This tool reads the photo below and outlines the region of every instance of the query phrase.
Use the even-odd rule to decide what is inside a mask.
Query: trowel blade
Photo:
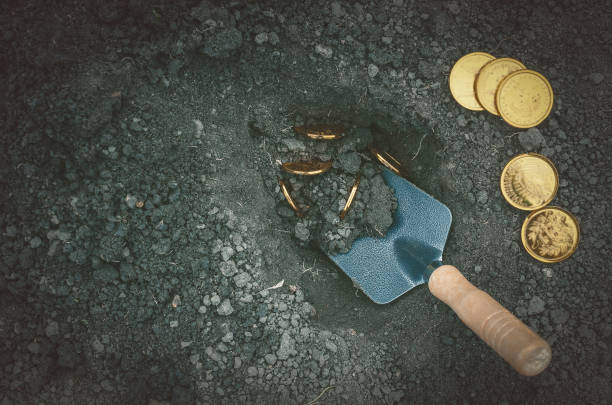
[[[430,273],[428,266],[433,263],[440,262],[452,220],[451,212],[446,206],[405,179],[386,169],[382,173],[386,183],[394,190],[398,204],[394,216],[394,222],[383,238],[363,237],[355,240],[348,253],[329,256],[373,302],[381,304],[389,303],[413,288],[427,281]]]

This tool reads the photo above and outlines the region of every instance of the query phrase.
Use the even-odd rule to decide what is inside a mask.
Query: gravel
[[[230,315],[234,312],[234,308],[233,308],[229,299],[225,299],[217,308],[217,313],[222,316],[226,316]]]
[[[529,305],[527,310],[529,315],[539,314],[545,311],[545,303],[540,297],[536,296],[533,296],[529,302]]]

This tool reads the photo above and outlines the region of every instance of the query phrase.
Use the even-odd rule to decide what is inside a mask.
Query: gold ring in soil
[[[294,211],[298,217],[302,217],[303,215],[302,211],[299,208],[296,203],[291,196],[289,192],[288,188],[282,179],[278,178],[279,185],[284,196],[290,206]]]
[[[529,153],[516,156],[509,161],[504,168],[501,175],[500,184],[501,191],[504,197],[509,204],[516,208],[529,211],[538,209],[547,205],[552,201],[556,194],[558,187],[558,174],[556,169],[552,162],[544,156],[534,153]]]
[[[386,152],[381,152],[374,148],[370,148],[371,153],[375,156],[378,161],[386,167],[395,173],[401,176],[402,172],[401,165],[393,156]]]
[[[310,176],[317,175],[327,172],[332,166],[332,161],[322,161],[318,159],[313,159],[309,161],[300,161],[286,162],[282,163],[282,168],[289,173],[300,175],[306,175]]]
[[[358,175],[355,182],[352,187],[346,202],[343,209],[339,215],[340,219],[344,219],[356,196],[360,182],[360,175]]]
[[[577,248],[579,242],[580,234],[579,225],[577,219],[570,213],[558,207],[544,207],[529,214],[523,224],[521,232],[521,238],[524,247],[530,255],[541,262],[550,263],[555,263],[563,261],[573,254]]]
[[[295,132],[304,136],[317,140],[333,140],[342,138],[344,134],[344,128],[341,126],[315,127],[308,127],[300,126],[298,127],[294,127]]]
[[[476,97],[475,90],[475,81],[479,72],[484,65],[495,58],[495,57],[487,53],[481,52],[475,52],[462,56],[454,65],[449,75],[449,87],[452,95],[457,102],[462,106],[468,109],[480,112],[483,108]]]
[[[552,109],[554,97],[552,88],[547,79],[539,73],[532,70],[525,69],[512,72],[501,81],[497,90],[496,99],[497,108],[502,118],[509,124],[518,128],[528,128],[533,127],[539,124],[548,117]]]

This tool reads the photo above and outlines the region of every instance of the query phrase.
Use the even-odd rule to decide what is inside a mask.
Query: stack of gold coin
[[[507,163],[502,172],[500,180],[500,186],[502,194],[508,203],[516,208],[531,212],[524,221],[521,232],[521,239],[524,247],[530,255],[541,262],[552,263],[563,261],[572,255],[576,249],[579,241],[580,233],[578,221],[572,214],[561,208],[548,206],[556,195],[559,183],[557,170],[551,161],[542,155],[530,153],[515,156]]]
[[[486,110],[492,114],[501,116],[509,124],[518,128],[528,128],[536,126],[546,119],[551,111],[554,97],[552,89],[547,79],[539,73],[528,69],[518,60],[510,58],[496,58],[488,53],[480,52],[474,52],[463,56],[454,65],[449,76],[449,85],[451,93],[457,102],[465,108],[476,111]]]

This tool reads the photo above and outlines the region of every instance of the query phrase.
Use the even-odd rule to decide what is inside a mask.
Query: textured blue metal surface
[[[446,206],[403,178],[385,169],[383,176],[388,185],[394,190],[398,203],[394,218],[394,223],[383,238],[362,237],[356,240],[348,253],[329,257],[375,302],[381,304],[389,303],[411,289],[427,281],[430,273],[426,267],[435,262],[440,262],[452,220],[451,212]]]

